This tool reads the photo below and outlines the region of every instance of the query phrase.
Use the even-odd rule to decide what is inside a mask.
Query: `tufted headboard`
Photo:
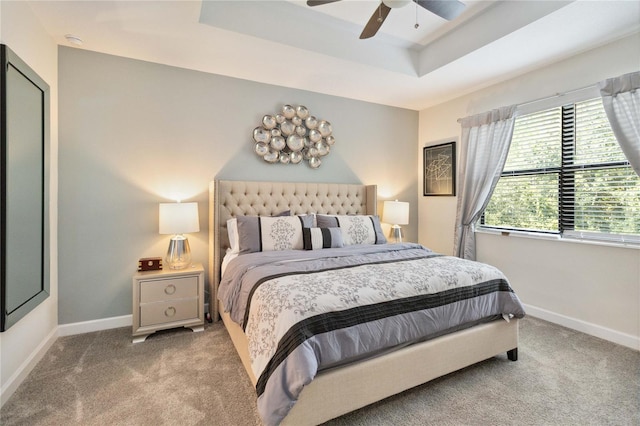
[[[215,180],[209,184],[209,267],[210,311],[213,319],[217,321],[218,315],[217,290],[220,280],[220,268],[223,257],[229,245],[226,223],[229,218],[244,215],[273,215],[289,209],[293,215],[310,213],[331,214],[377,214],[377,190],[375,185],[323,183],[257,182]]]

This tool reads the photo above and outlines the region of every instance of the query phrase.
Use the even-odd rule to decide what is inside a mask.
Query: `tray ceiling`
[[[468,7],[456,20],[448,22],[412,4],[399,9],[393,9],[377,36],[361,41],[358,36],[379,2],[347,0],[310,8],[302,1],[126,1],[29,1],[31,8],[59,44],[72,46],[64,36],[71,33],[84,41],[79,48],[217,74],[417,110],[429,107],[609,42],[640,30],[640,1],[491,1],[463,0]]]

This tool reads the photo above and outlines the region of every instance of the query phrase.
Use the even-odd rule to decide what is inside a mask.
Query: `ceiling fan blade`
[[[465,4],[457,0],[415,0],[417,4],[429,11],[447,20],[452,20],[459,16],[465,8]]]
[[[363,30],[359,38],[362,39],[366,39],[374,36],[383,24],[391,9],[391,8],[382,3],[376,9]]]
[[[341,0],[308,0],[307,3],[307,5],[312,7],[326,4],[336,2]]]

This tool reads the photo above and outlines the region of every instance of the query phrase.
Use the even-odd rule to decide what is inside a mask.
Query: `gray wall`
[[[397,198],[411,203],[411,224],[404,228],[409,241],[417,241],[418,159],[414,151],[418,140],[418,112],[161,65],[64,47],[59,47],[59,324],[66,324],[131,314],[131,278],[140,257],[164,256],[170,236],[158,235],[158,203],[178,199],[199,202],[201,232],[189,236],[195,262],[207,263],[207,189],[210,179],[330,182],[378,184],[380,213],[382,200]],[[319,169],[313,170],[305,165],[268,165],[252,152],[251,133],[266,113],[278,113],[283,104],[305,105],[313,115],[331,121],[337,142]]]

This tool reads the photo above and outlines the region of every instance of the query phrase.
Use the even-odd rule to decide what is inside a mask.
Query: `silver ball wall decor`
[[[294,107],[290,105],[284,105],[280,113],[273,115],[265,115],[262,119],[262,125],[253,129],[254,152],[268,163],[298,164],[305,160],[311,168],[316,169],[322,164],[321,158],[329,154],[331,149],[335,142],[330,122],[313,117],[307,108],[301,105]]]

